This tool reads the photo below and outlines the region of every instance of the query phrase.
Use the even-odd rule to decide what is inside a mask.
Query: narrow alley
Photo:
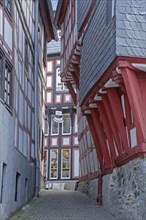
[[[60,220],[115,220],[115,219],[112,215],[105,211],[103,207],[98,206],[93,200],[91,200],[85,195],[79,192],[75,191],[60,191],[54,190],[50,191],[46,190],[42,190],[40,194],[40,196],[37,200],[36,198],[32,200],[29,204],[24,207],[11,218],[10,220]]]

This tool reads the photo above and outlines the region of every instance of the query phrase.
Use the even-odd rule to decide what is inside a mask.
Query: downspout
[[[102,175],[101,171],[99,171],[98,180],[98,190],[97,203],[98,205],[102,205]]]
[[[40,172],[39,155],[39,147],[38,130],[38,16],[39,4],[39,0],[35,0],[35,28],[34,33],[35,31],[34,42],[34,86],[35,104],[34,112],[35,114],[35,157],[36,161],[35,166],[35,196],[38,197],[39,197],[39,191],[40,185],[39,187],[40,182],[39,177]]]

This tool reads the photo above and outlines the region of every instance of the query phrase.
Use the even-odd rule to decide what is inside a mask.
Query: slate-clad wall
[[[128,0],[120,1],[122,0],[117,0],[116,7],[116,46],[116,52],[118,56],[123,55],[121,56],[140,57],[146,57],[146,1],[144,0]]]
[[[77,0],[77,6],[78,20],[78,31],[79,31],[81,27],[88,12],[92,4],[93,0],[86,0],[88,1],[83,0],[79,0],[78,2]]]
[[[116,56],[137,57],[142,58],[146,58],[146,7],[145,0],[116,0],[115,15],[109,24],[107,26],[107,0],[102,0],[99,4],[91,21],[89,25],[83,41],[82,54],[81,59],[80,72],[81,76],[80,81],[80,104],[81,104],[91,89],[104,73]]]
[[[89,25],[83,41],[80,70],[80,102],[81,104],[89,91],[95,83],[105,71],[111,63],[115,57],[116,55],[116,35],[115,20],[115,16],[107,25],[107,1],[105,0],[101,0],[103,1],[100,1],[92,19]]]

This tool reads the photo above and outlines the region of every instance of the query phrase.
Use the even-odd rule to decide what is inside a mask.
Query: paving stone
[[[10,218],[10,220],[64,220],[116,220],[112,215],[107,212],[104,208],[99,206],[85,195],[81,193],[76,191],[72,191],[44,190],[45,191],[41,191],[40,196],[38,199],[34,199],[27,205],[20,210],[20,211]]]

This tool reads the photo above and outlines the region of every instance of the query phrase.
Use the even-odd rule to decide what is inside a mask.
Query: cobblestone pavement
[[[103,207],[99,207],[96,203],[90,199],[85,195],[79,192],[75,191],[53,191],[45,190],[40,193],[40,197],[38,199],[34,199],[28,204],[24,207],[12,217],[11,216],[10,220],[115,220],[115,218],[104,210]]]

